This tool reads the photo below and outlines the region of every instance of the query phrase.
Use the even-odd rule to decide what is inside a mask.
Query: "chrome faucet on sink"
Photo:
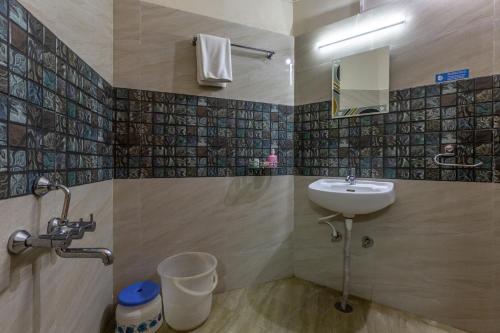
[[[347,175],[345,179],[348,184],[349,182],[349,185],[355,185],[356,183],[355,168],[351,168],[351,173],[348,175]]]

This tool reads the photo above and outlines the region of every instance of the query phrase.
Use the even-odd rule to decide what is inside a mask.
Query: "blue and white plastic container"
[[[117,322],[116,333],[156,333],[163,323],[162,306],[162,302],[160,292],[160,286],[152,281],[144,281],[135,283],[125,288],[119,293],[118,298],[119,303],[116,310],[116,320]]]

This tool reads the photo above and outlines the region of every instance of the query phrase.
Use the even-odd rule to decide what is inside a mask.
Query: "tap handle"
[[[82,228],[86,230],[87,231],[95,231],[93,230],[89,230],[95,228],[95,222],[90,222],[78,221],[76,222],[67,222],[66,225],[69,228]]]
[[[85,232],[92,232],[96,230],[96,223],[93,219],[93,214],[90,214],[90,220],[88,221],[83,221],[83,219],[78,220],[80,221],[74,222],[68,222],[66,223],[67,227],[72,228],[82,229]]]
[[[84,236],[85,232],[84,228],[73,228],[68,226],[64,226],[60,228],[63,230],[61,231],[70,235],[68,236],[72,239],[82,239]]]

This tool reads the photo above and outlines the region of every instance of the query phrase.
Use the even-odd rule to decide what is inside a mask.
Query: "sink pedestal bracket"
[[[345,218],[345,231],[344,254],[344,259],[343,266],[344,264],[343,277],[343,286],[342,297],[341,301],[335,304],[335,308],[340,311],[346,313],[351,313],[353,310],[352,306],[348,304],[349,290],[350,267],[351,241],[352,228],[353,222],[352,218]]]

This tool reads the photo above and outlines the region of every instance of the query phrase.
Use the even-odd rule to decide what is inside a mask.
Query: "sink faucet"
[[[351,168],[350,174],[346,176],[345,181],[349,183],[349,185],[355,185],[356,183],[355,168]]]

